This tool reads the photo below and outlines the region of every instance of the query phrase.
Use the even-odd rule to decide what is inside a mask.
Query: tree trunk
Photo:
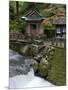
[[[19,16],[19,3],[20,2],[16,1],[16,13],[17,19]]]

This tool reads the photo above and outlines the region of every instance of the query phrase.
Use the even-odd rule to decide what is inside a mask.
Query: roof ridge
[[[41,15],[40,15],[36,9],[32,9],[27,12],[26,13],[24,16],[27,17],[30,15],[31,15],[35,12],[41,17],[43,16]]]

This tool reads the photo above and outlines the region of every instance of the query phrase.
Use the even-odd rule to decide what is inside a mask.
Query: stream
[[[39,87],[52,86],[56,86],[54,85],[46,80],[45,80],[42,78],[34,75],[34,72],[32,66],[31,68],[31,64],[35,63],[33,62],[35,61],[31,58],[26,57],[21,55],[14,51],[10,49],[9,52],[9,79],[10,77],[9,83],[10,83],[9,87],[12,88],[26,88]]]

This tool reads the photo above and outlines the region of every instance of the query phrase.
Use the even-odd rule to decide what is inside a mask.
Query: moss
[[[58,86],[62,85],[66,85],[66,65],[65,54],[65,50],[60,48],[56,48],[55,51],[53,58],[54,59],[49,62],[51,65],[51,69],[49,71],[47,79],[56,85],[60,85]]]
[[[37,56],[38,50],[38,45],[31,44],[30,47],[30,49],[29,50],[31,51],[31,55],[33,58],[36,54]]]
[[[39,67],[39,71],[40,75],[46,77],[48,73],[49,65],[48,61],[43,57],[40,62]]]

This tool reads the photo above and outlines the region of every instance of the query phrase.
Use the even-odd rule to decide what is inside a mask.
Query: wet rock
[[[25,45],[25,46],[20,49],[22,50],[20,50],[22,54],[27,54],[28,48],[29,50],[29,45]]]
[[[32,66],[34,70],[34,72],[38,71],[38,65],[39,65],[37,61],[36,60]]]

